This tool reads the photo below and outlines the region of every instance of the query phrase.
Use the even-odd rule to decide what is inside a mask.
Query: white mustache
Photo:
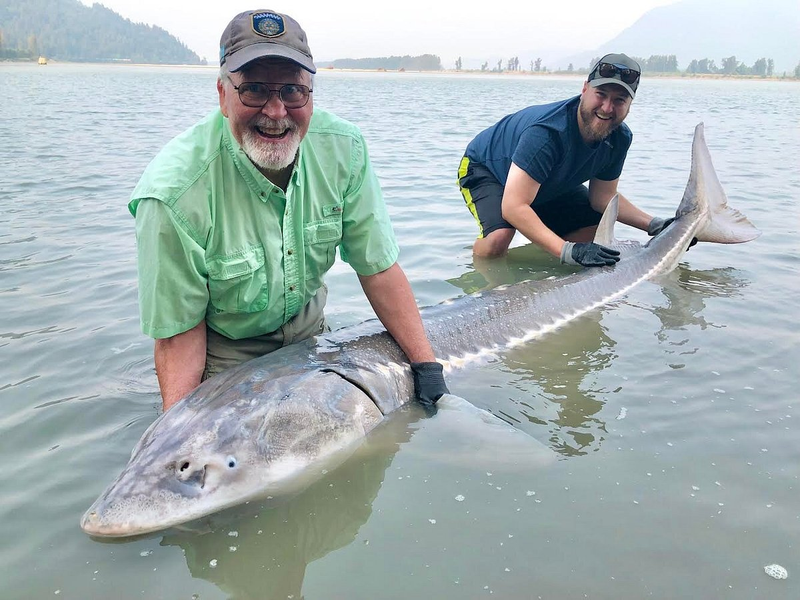
[[[268,130],[287,130],[294,132],[297,127],[293,121],[287,118],[276,120],[266,117],[262,117],[252,124],[260,128]]]

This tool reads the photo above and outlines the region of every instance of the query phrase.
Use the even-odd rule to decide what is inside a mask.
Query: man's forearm
[[[197,386],[201,381],[206,359],[206,325],[204,320],[193,328],[170,338],[160,339],[155,340],[154,355],[156,370],[163,402],[163,411],[167,410]]]
[[[619,207],[618,220],[627,225],[646,231],[653,217],[649,214],[641,210],[628,200],[621,194],[619,194]]]
[[[554,256],[559,257],[564,244],[563,240],[545,225],[532,208],[532,204],[538,195],[541,184],[512,162],[509,172],[501,204],[501,214],[504,219],[529,240]]]
[[[529,205],[516,205],[509,207],[503,207],[502,217],[507,221],[518,231],[524,235],[527,239],[536,244],[554,256],[559,257],[564,240],[547,227]]]
[[[617,180],[612,181],[592,180],[589,186],[589,196],[590,204],[594,210],[602,214],[609,203],[615,194],[619,195],[618,214],[617,221],[647,232],[652,216],[638,208],[617,190]]]
[[[421,318],[408,280],[399,265],[396,263],[386,270],[370,276],[359,276],[362,287],[376,314],[411,362],[435,362],[435,356],[425,333]]]

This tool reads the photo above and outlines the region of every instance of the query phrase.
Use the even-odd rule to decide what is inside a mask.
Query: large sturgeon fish
[[[152,423],[135,447],[127,467],[84,514],[80,525],[89,535],[115,537],[138,535],[172,527],[267,494],[307,475],[318,476],[331,457],[345,454],[390,414],[413,399],[413,382],[405,355],[376,319],[287,347],[224,372],[202,384]],[[674,269],[694,237],[707,242],[738,243],[755,239],[760,233],[739,211],[729,208],[705,143],[702,123],[695,128],[690,178],[673,223],[646,244],[615,241],[613,231],[617,215],[617,199],[608,204],[595,241],[621,250],[621,259],[614,267],[592,268],[551,280],[521,283],[463,297],[421,310],[425,328],[435,352],[448,368],[459,367],[473,359],[535,338],[617,298],[641,282]]]

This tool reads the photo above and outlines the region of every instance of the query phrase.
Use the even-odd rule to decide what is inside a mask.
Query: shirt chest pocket
[[[306,260],[306,280],[320,278],[328,271],[335,261],[336,247],[340,244],[342,237],[342,206],[338,204],[324,207],[323,211],[324,219],[308,223],[304,227],[305,256]]]
[[[267,279],[264,250],[262,246],[255,246],[226,255],[212,257],[207,261],[209,294],[211,303],[217,312],[234,313],[249,313],[264,310],[268,303]]]

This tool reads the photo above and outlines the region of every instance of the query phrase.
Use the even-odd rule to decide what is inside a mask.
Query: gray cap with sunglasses
[[[243,12],[235,16],[227,26],[220,39],[220,66],[226,65],[230,72],[237,72],[248,63],[261,58],[272,57],[288,59],[311,73],[317,73],[305,33],[296,21],[287,15],[266,9]]]
[[[606,84],[615,84],[624,88],[630,95],[633,100],[640,80],[641,68],[637,62],[624,54],[607,54],[598,61],[588,76],[588,82],[592,87],[596,87]]]

